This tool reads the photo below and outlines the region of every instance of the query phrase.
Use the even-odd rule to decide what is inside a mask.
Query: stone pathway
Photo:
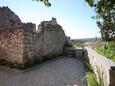
[[[85,81],[86,80],[82,81],[83,78],[85,73],[83,65],[81,62],[81,61],[74,59],[76,58],[71,58],[63,57],[62,58],[58,58],[50,61],[48,61],[44,63],[34,67],[23,73],[19,72],[11,71],[7,71],[0,68],[0,86],[87,86],[87,82]]]

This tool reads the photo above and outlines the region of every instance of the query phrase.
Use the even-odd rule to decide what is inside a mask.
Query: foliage
[[[92,45],[92,48],[102,55],[103,55],[115,62],[115,42],[97,42],[99,43],[94,43],[96,44]]]
[[[93,68],[90,63],[88,55],[87,50],[84,50],[83,58],[83,62],[86,72],[86,74],[84,78],[83,79],[83,80],[86,79],[88,83],[88,86],[104,86],[103,79],[102,73],[101,75],[100,73],[100,69],[97,65],[96,67],[96,71],[94,72]],[[97,75],[97,73],[98,73],[98,74]]]
[[[87,72],[86,75],[86,77],[88,82],[88,86],[103,86],[101,83],[101,78],[96,76],[96,74],[91,72]]]
[[[110,41],[115,40],[115,0],[86,0],[91,7],[94,7],[96,14],[96,16],[92,18],[95,18],[97,20],[97,24],[100,29],[102,38],[104,39],[102,40]]]
[[[82,63],[84,63],[85,69],[86,70],[86,74],[84,78],[86,78],[87,82],[88,82],[88,86],[103,86],[103,81],[101,80],[103,80],[101,76],[100,75],[98,76],[95,74],[89,62],[85,61]],[[97,69],[98,69],[98,68],[97,67]]]
[[[75,47],[83,47],[84,45],[84,41],[80,40],[72,40],[72,45]]]
[[[50,7],[51,6],[51,2],[50,4],[49,0],[32,0],[35,1],[39,2],[39,1],[43,3],[45,6]]]

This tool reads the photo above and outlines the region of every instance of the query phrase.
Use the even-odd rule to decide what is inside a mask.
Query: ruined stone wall
[[[28,29],[24,29],[23,33],[24,35],[24,57],[26,62],[30,61],[34,62],[36,60],[41,61],[45,59],[49,59],[48,58],[63,54],[63,51],[66,40],[65,40],[66,38],[64,37],[66,37],[64,32],[61,26],[57,25],[53,25],[55,26],[40,26],[43,28],[39,28],[38,31],[39,32],[32,32],[32,31]]]
[[[23,34],[24,38],[23,42],[24,48],[24,57],[23,55],[24,63],[32,62],[30,63],[34,62],[34,56],[35,52],[34,54],[35,46],[35,36],[36,32],[33,32],[29,29],[23,29]]]
[[[0,28],[0,58],[1,60],[5,60],[9,62],[16,63],[23,63],[23,35],[21,27],[17,27],[13,28],[14,27],[10,28]]]
[[[52,27],[45,26],[41,27],[43,28],[37,32],[32,31],[23,27],[19,27],[5,28],[0,28],[0,59],[5,60],[12,63],[21,63],[21,64],[30,62],[34,62],[36,60],[40,60],[47,59],[47,58],[63,54],[63,50],[66,39],[65,37],[66,37],[63,30],[62,30],[61,26],[57,25]]]
[[[41,30],[40,28],[38,28],[39,30],[37,37],[38,39],[36,41],[35,47],[37,51],[38,56],[41,57],[45,57],[42,59],[46,59],[49,55],[49,57],[60,55],[63,54],[63,50],[65,43],[65,38],[66,40],[65,36],[66,37],[64,32],[61,26],[57,25],[50,25],[52,26],[49,25],[47,26],[42,26]]]
[[[4,60],[11,63],[22,64],[24,64],[25,66],[26,63],[33,64],[36,62],[34,61],[42,61],[48,59],[48,58],[63,54],[63,49],[65,45],[66,39],[65,33],[64,32],[62,28],[59,24],[57,24],[56,18],[52,18],[52,20],[48,21],[44,21],[39,24],[38,29],[37,31],[36,29],[36,25],[32,23],[22,23],[18,16],[12,11],[7,7],[0,7],[0,60]]]
[[[0,27],[7,27],[20,26],[22,25],[22,23],[18,16],[12,11],[7,7],[0,7]]]

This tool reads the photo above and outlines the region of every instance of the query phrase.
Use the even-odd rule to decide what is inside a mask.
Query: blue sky
[[[93,9],[89,7],[85,1],[86,0],[50,0],[50,1],[52,4],[53,5],[49,8],[45,7],[40,1],[40,3],[30,0],[0,0],[0,6],[7,6],[19,16],[23,23],[24,22],[32,22],[37,24],[38,25],[41,21],[46,20],[51,20],[52,16],[53,17],[57,18],[57,22],[62,26],[67,36],[70,36],[72,39],[77,38],[89,38],[96,37],[94,36],[100,37],[99,29],[96,24],[96,21],[93,19],[91,19],[91,16],[95,15],[95,13]]]

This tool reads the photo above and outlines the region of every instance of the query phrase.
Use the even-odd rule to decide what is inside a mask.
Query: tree
[[[115,0],[85,0],[89,5],[90,6],[94,8],[96,13],[96,16],[94,17],[93,18],[97,20],[97,24],[100,29],[102,39],[108,41],[110,41],[115,40]],[[51,2],[50,4],[49,0],[32,0],[35,1],[40,1],[44,3],[46,7],[47,6],[50,7],[51,6]]]
[[[38,1],[43,2],[44,5],[48,7],[52,6],[50,5],[52,4],[48,1],[50,0],[32,0],[35,1],[40,2]]]
[[[96,15],[96,16],[92,18],[95,18],[97,20],[97,24],[100,29],[101,33],[102,39],[107,41],[111,41],[115,40],[115,0],[86,0],[86,3],[87,1],[89,5],[95,9]]]

